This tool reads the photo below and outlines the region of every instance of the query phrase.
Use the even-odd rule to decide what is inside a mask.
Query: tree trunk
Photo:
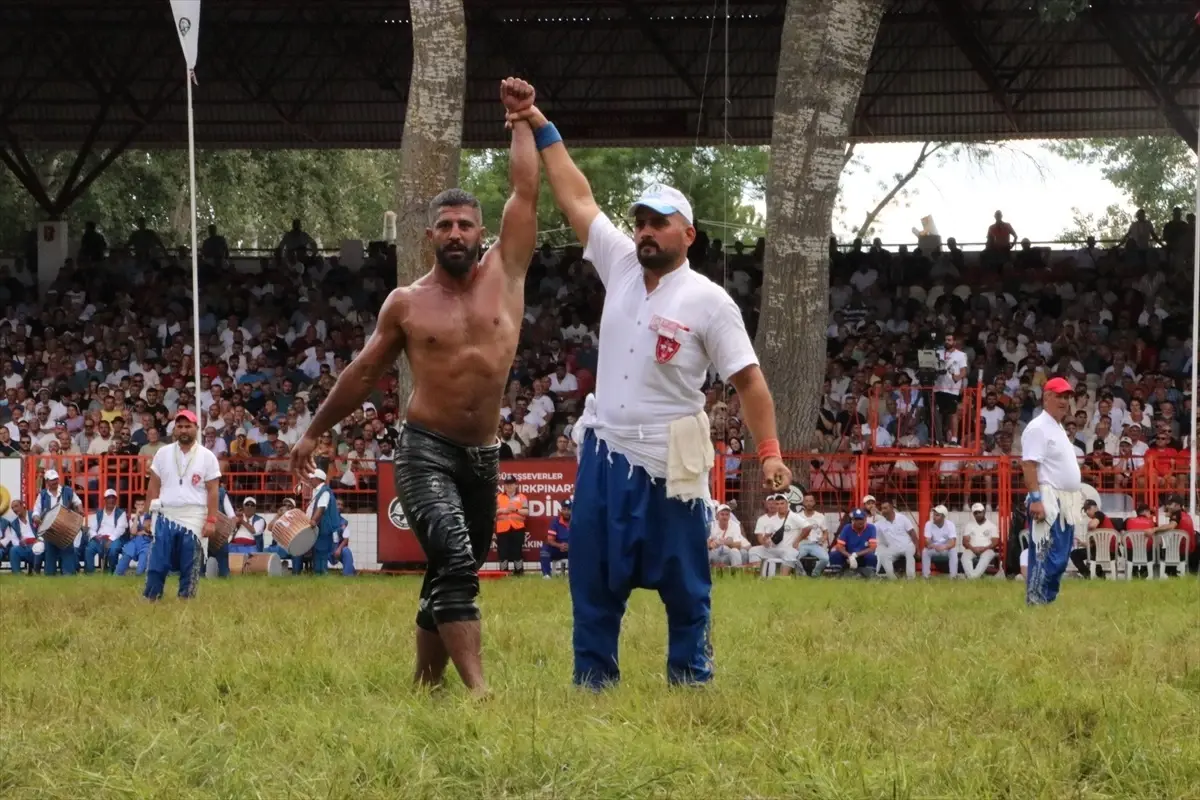
[[[781,38],[766,194],[767,213],[764,282],[756,347],[775,399],[781,444],[785,451],[809,447],[814,435],[825,368],[829,273],[828,241],[832,231],[832,215],[840,176],[846,157],[846,141],[886,2],[882,0],[788,0]]]
[[[397,282],[402,286],[412,282],[427,271],[432,263],[433,251],[425,236],[428,204],[435,195],[458,184],[465,97],[466,57],[466,26],[462,0],[409,0],[412,24],[413,58],[396,190]],[[399,393],[401,409],[405,409],[412,390],[412,378],[405,358],[399,364]]]

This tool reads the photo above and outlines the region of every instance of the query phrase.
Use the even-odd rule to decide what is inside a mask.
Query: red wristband
[[[206,523],[214,523],[217,521],[215,516],[211,516],[207,518],[206,519]]]
[[[768,439],[758,444],[757,449],[757,454],[760,461],[770,458],[782,458],[779,442],[777,439]]]

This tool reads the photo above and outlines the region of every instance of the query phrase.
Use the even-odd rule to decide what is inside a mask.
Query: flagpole
[[[188,112],[187,117],[188,126],[191,223],[192,293],[193,335],[193,359],[197,424],[201,426],[201,340],[199,327],[200,315],[198,270],[196,186],[195,148],[193,97],[192,85],[194,77],[191,69],[186,69],[186,75]]]
[[[1200,374],[1200,359],[1197,352],[1200,348],[1200,228],[1194,237],[1193,268],[1192,328],[1191,339],[1193,354],[1191,361],[1191,419],[1189,478],[1189,513],[1192,518],[1196,519],[1198,500],[1197,496],[1198,460],[1200,456],[1200,444],[1197,440],[1198,429],[1197,412],[1199,399],[1198,394],[1198,374]],[[1198,161],[1196,175],[1196,213],[1200,217],[1200,163]],[[1198,141],[1198,152],[1200,152],[1200,141]]]

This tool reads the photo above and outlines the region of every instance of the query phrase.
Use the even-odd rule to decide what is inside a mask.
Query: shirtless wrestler
[[[427,235],[435,245],[436,266],[412,284],[392,291],[381,309],[376,329],[360,355],[344,370],[292,454],[292,469],[306,482],[315,468],[312,455],[321,434],[362,405],[387,369],[405,352],[415,381],[394,459],[397,493],[408,520],[428,559],[416,620],[416,683],[439,687],[449,658],[463,681],[476,694],[487,693],[482,667],[478,572],[490,547],[495,523],[499,454],[498,430],[502,397],[515,353],[524,312],[524,280],[536,244],[539,159],[531,126],[522,122],[512,126],[510,173],[512,193],[504,208],[498,242],[480,259],[483,231],[478,200],[458,188],[446,191],[431,200]],[[534,89],[525,81],[509,78],[501,82],[501,99],[508,113],[532,105]]]

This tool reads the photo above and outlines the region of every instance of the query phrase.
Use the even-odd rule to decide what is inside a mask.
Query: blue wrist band
[[[1028,493],[1027,498],[1028,502],[1042,502],[1042,496],[1040,491],[1035,491]]]
[[[544,126],[534,131],[535,143],[539,153],[552,145],[563,141],[562,137],[553,123],[547,122]]]

